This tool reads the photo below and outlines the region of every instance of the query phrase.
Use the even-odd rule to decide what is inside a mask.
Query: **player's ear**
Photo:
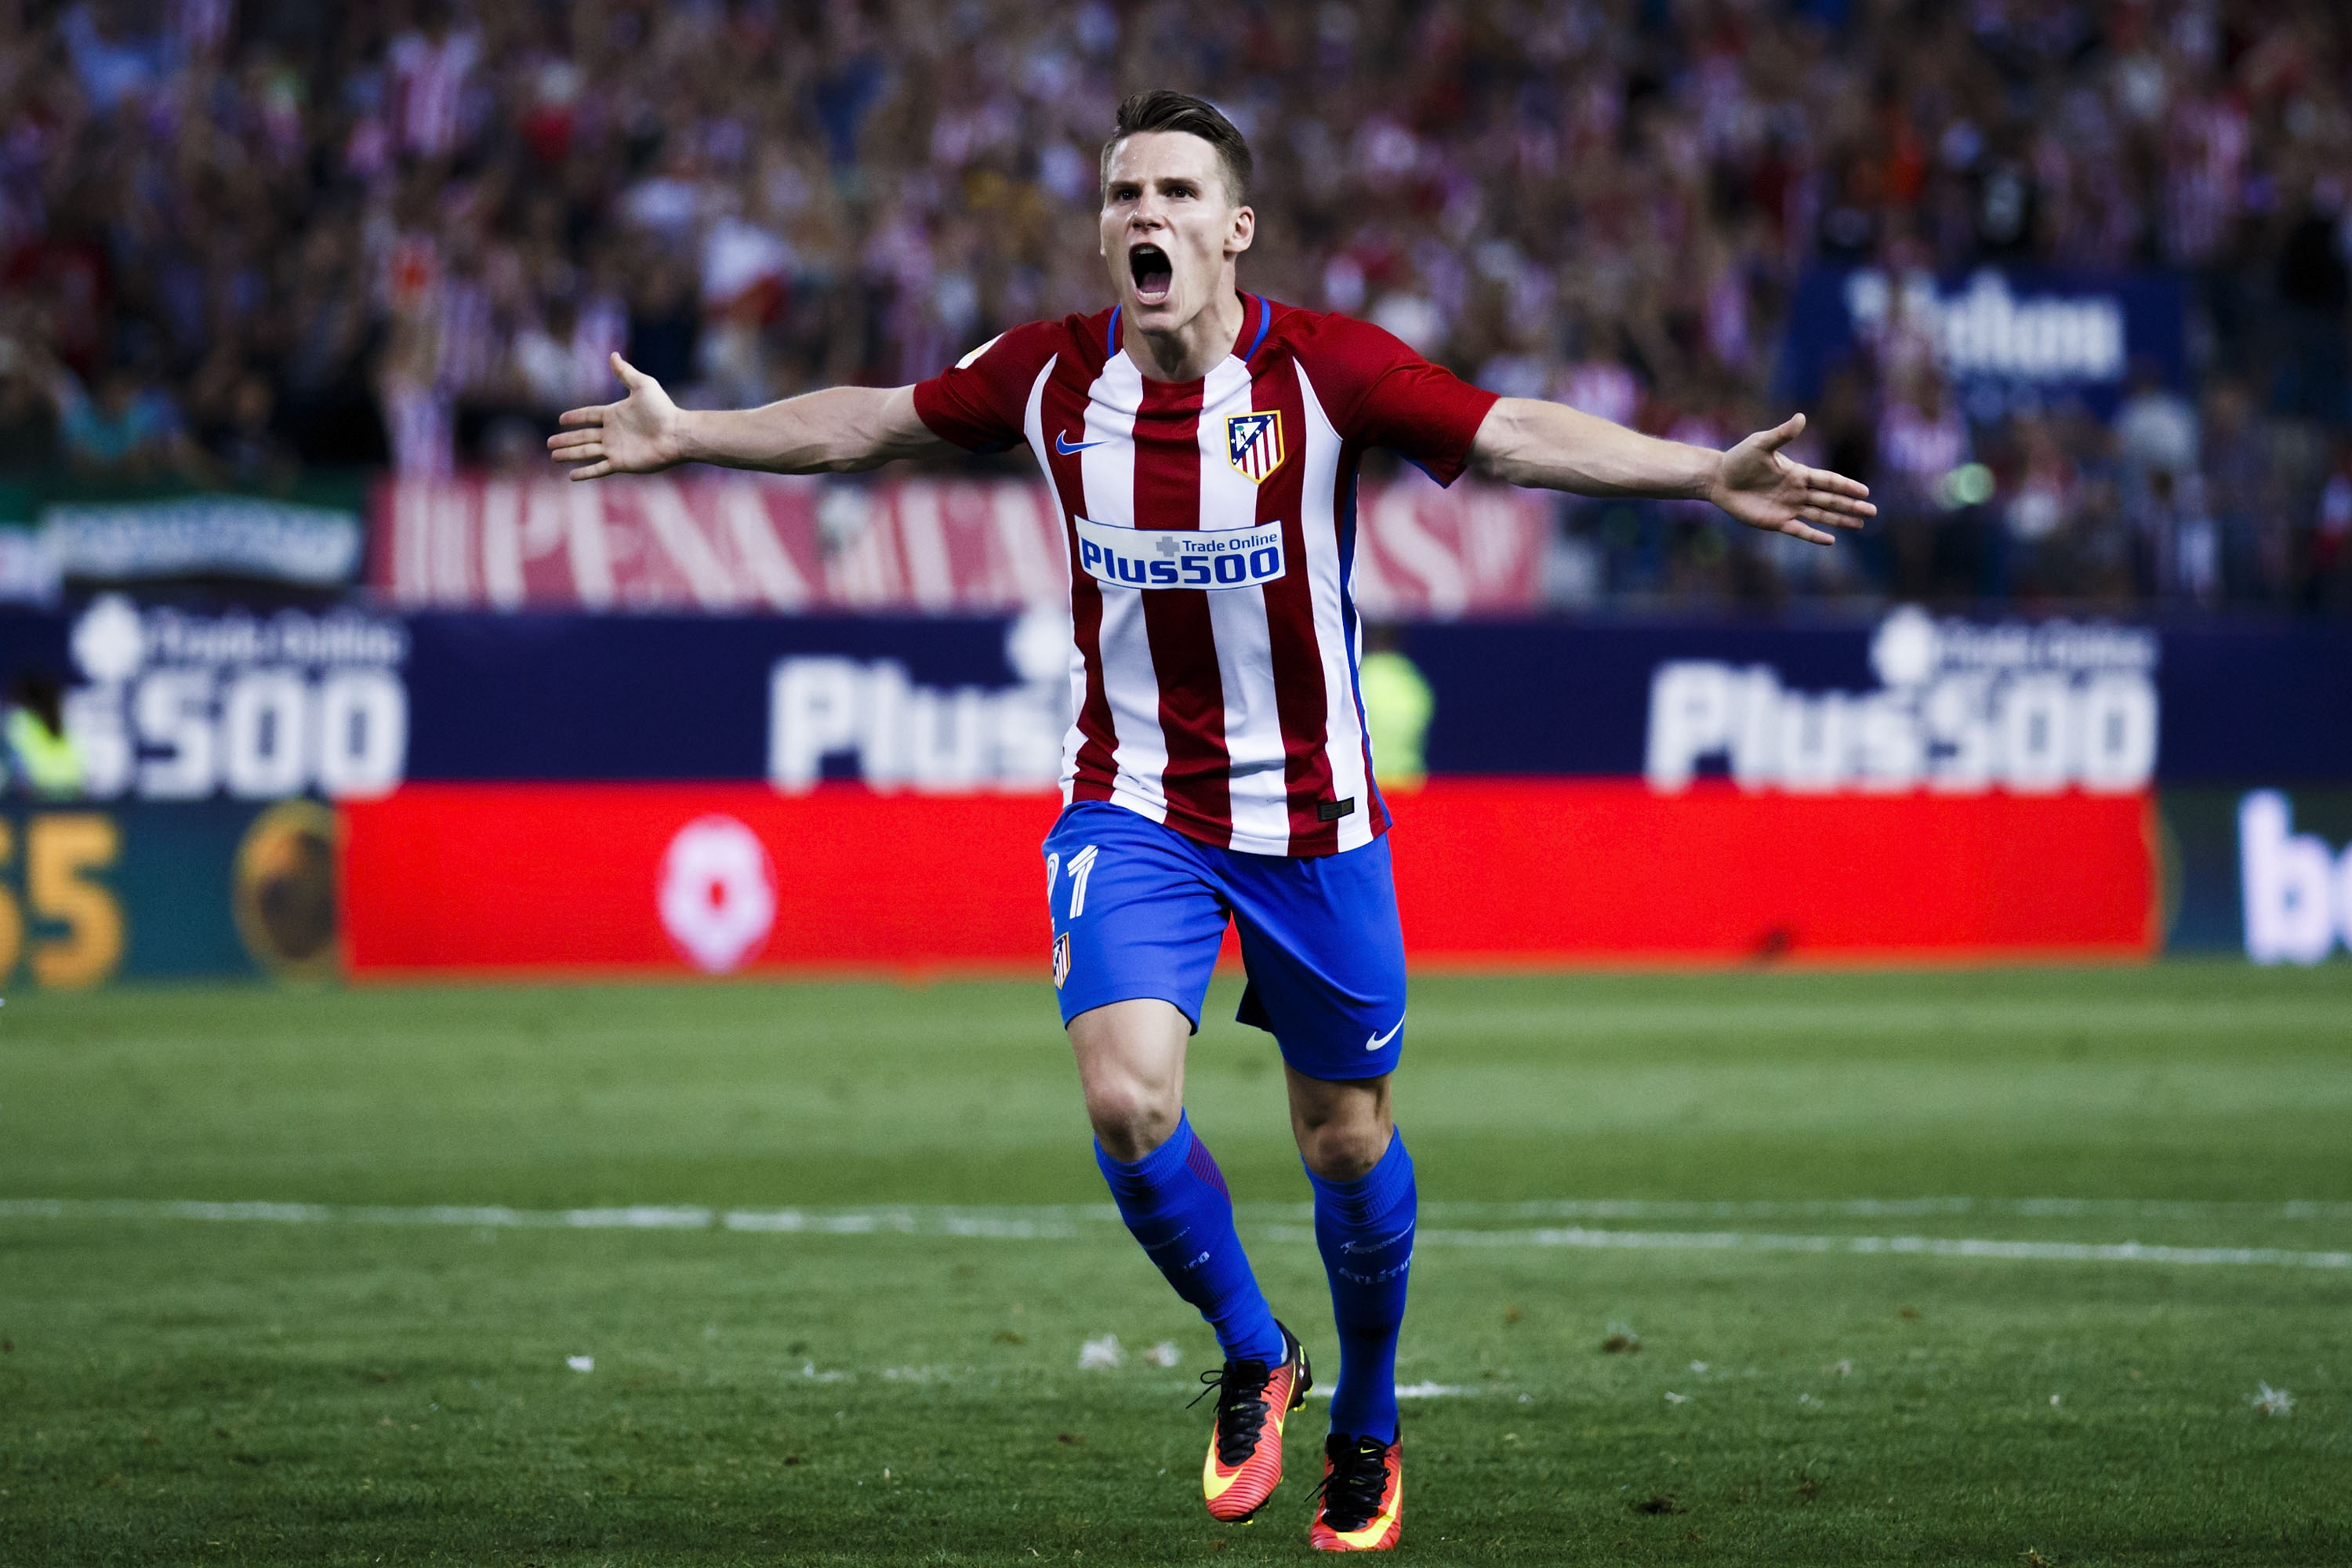
[[[1250,248],[1255,237],[1255,212],[1250,206],[1243,205],[1234,209],[1232,226],[1225,248],[1228,255],[1237,255]]]

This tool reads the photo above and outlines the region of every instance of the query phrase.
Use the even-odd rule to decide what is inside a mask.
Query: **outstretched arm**
[[[689,461],[787,473],[841,472],[870,468],[897,458],[957,450],[931,432],[916,413],[912,388],[842,387],[823,390],[745,411],[679,410],[658,383],[615,355],[611,360],[628,394],[618,403],[566,411],[560,418],[565,428],[547,440],[553,459],[574,466],[568,477],[578,481],[612,474],[653,472]]]
[[[1805,428],[1801,413],[1772,430],[1753,434],[1725,453],[1654,438],[1559,404],[1504,397],[1486,415],[1473,445],[1472,461],[1480,472],[1510,483],[1596,496],[1633,495],[1708,500],[1748,526],[1826,545],[1834,542],[1827,529],[1856,530],[1875,512],[1865,486],[1843,475],[1794,463],[1779,450]]]

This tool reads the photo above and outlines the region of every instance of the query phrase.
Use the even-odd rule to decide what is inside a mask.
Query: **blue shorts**
[[[1053,968],[1063,1021],[1111,1003],[1145,997],[1163,999],[1181,1010],[1196,1027],[1228,919],[1236,923],[1248,979],[1237,1019],[1273,1033],[1287,1065],[1319,1079],[1361,1079],[1391,1073],[1401,1057],[1405,1003],[1403,951],[1386,838],[1328,857],[1297,858],[1242,853],[1199,843],[1122,806],[1104,802],[1078,802],[1066,807],[1045,843],[1054,935]]]

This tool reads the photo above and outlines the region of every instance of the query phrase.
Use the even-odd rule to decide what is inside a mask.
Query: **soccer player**
[[[936,378],[900,389],[832,388],[748,411],[686,412],[616,354],[624,401],[566,413],[549,447],[578,480],[694,461],[797,473],[864,469],[903,456],[1029,447],[1066,518],[1075,634],[1061,816],[1044,845],[1053,934],[1051,966],[1104,1176],[1130,1230],[1175,1289],[1213,1326],[1223,1355],[1202,1487],[1213,1517],[1240,1521],[1264,1505],[1280,1478],[1282,1426],[1311,1384],[1306,1349],[1269,1309],[1237,1237],[1225,1181],[1182,1110],[1183,1067],[1224,928],[1236,923],[1248,979],[1238,1016],[1276,1037],[1333,1302],[1340,1363],[1311,1543],[1324,1550],[1389,1550],[1400,1538],[1402,1468],[1393,1369],[1415,1227],[1414,1168],[1391,1118],[1390,1080],[1404,1045],[1407,988],[1386,833],[1356,677],[1360,632],[1349,592],[1357,468],[1367,448],[1387,447],[1448,484],[1464,471],[1572,492],[1706,499],[1745,524],[1823,544],[1874,513],[1863,485],[1786,458],[1802,416],[1720,452],[1652,438],[1556,404],[1498,397],[1464,384],[1375,327],[1241,292],[1235,268],[1255,237],[1250,152],[1238,130],[1206,101],[1160,89],[1127,100],[1102,154],[1098,237],[1114,304],[1092,315],[1013,327]]]

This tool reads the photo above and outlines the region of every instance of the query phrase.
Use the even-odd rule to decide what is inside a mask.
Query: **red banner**
[[[1682,795],[1659,795],[1640,780],[1433,781],[1425,795],[1399,803],[1393,853],[1409,953],[1456,965],[1586,960],[1641,962],[1720,962],[1780,958],[1827,962],[1966,962],[1981,960],[2142,958],[2157,952],[2159,937],[2151,801],[2146,795],[1800,795],[1743,793],[1726,781],[1705,782]]]
[[[370,580],[397,605],[415,608],[1002,611],[1067,605],[1069,566],[1063,522],[1045,487],[1031,481],[907,479],[859,484],[692,470],[574,485],[552,478],[524,482],[480,478],[388,482],[378,493]],[[1539,558],[1549,502],[1523,491],[1465,483],[1446,491],[1416,476],[1361,490],[1355,586],[1361,609],[1377,618],[1523,612],[1538,606]]]
[[[1396,802],[1395,870],[1409,953],[1423,967],[1538,966],[1583,963],[1882,963],[2140,959],[2155,952],[2157,931],[2148,801],[2137,795],[1815,797],[1742,794],[1726,784],[1661,797],[1637,781],[1439,781]],[[1039,847],[1057,807],[1052,796],[886,796],[843,785],[787,798],[757,785],[426,784],[345,806],[344,922],[351,971],[362,979],[464,973],[1045,971],[1047,930]]]

